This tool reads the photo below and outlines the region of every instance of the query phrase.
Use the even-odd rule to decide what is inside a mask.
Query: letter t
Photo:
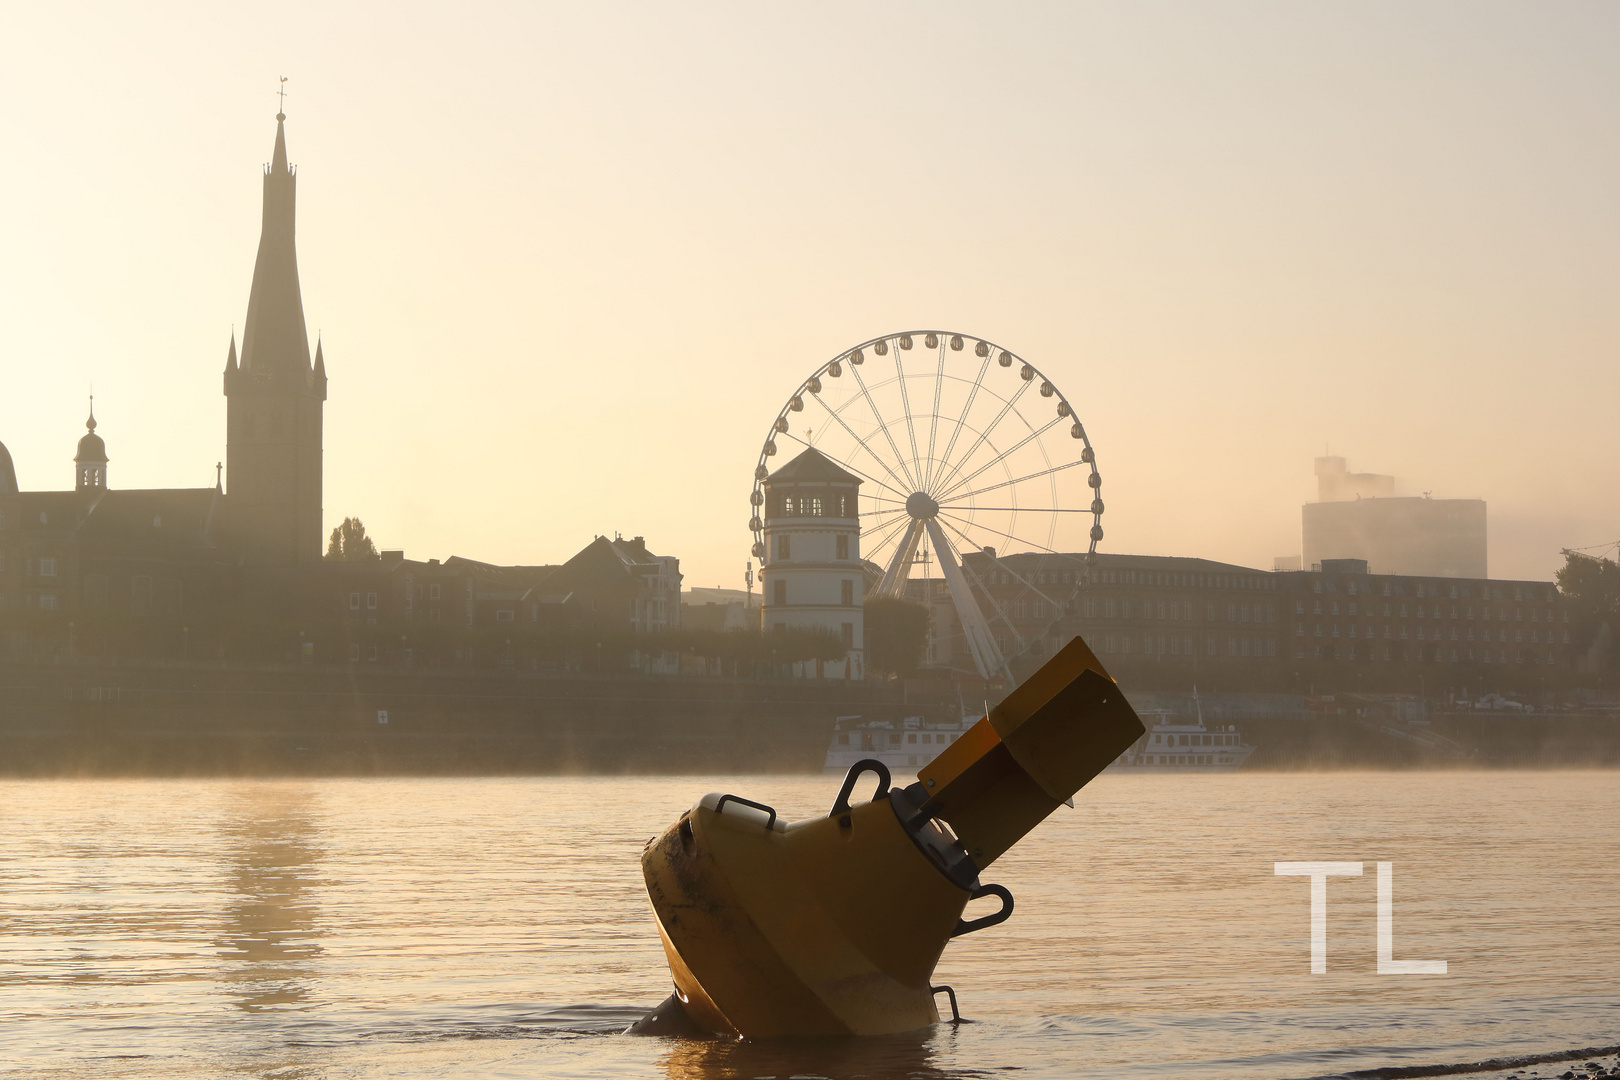
[[[1326,880],[1328,876],[1362,876],[1364,865],[1360,862],[1275,862],[1274,871],[1275,876],[1309,876],[1311,880],[1311,974],[1326,974],[1327,932],[1326,909],[1327,905]]]

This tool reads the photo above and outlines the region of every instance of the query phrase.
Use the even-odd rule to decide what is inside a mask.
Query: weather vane
[[[285,83],[288,81],[286,76],[279,77],[281,86],[278,89],[278,119],[285,117],[284,116]]]

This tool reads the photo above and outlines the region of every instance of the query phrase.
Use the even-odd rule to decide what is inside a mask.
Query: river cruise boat
[[[874,759],[883,763],[896,776],[914,772],[928,763],[981,718],[976,713],[954,722],[925,720],[922,716],[907,717],[897,723],[886,720],[864,721],[860,715],[838,717],[824,764],[824,774],[842,776],[856,763],[865,759]]]
[[[1145,733],[1104,771],[1133,773],[1206,772],[1227,772],[1240,768],[1256,748],[1245,741],[1243,734],[1234,725],[1205,726],[1200,705],[1197,720],[1189,722],[1175,720],[1165,711],[1152,712],[1143,716],[1144,721],[1152,721]]]

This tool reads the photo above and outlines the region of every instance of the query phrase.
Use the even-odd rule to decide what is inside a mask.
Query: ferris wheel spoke
[[[877,590],[878,596],[897,597],[904,588],[920,540],[924,530],[923,522],[912,518],[903,538],[898,544]]]
[[[910,518],[905,518],[891,521],[879,526],[875,526],[873,531],[883,533],[868,546],[864,541],[864,533],[862,547],[863,553],[869,546],[874,553],[879,552],[887,548],[889,544],[898,542],[904,536],[912,523]]]
[[[1049,554],[1060,555],[1066,554],[993,526],[973,521],[955,514],[948,514],[942,509],[937,516],[959,522],[963,525],[968,527],[985,530],[1010,541],[1028,545]]]
[[[930,415],[930,428],[928,444],[927,473],[925,480],[925,489],[932,477],[935,466],[934,452],[936,448],[940,408],[948,343],[945,335],[940,336],[936,369],[936,379],[932,409]]]
[[[864,516],[871,518],[883,517],[888,520],[877,522],[862,530],[860,534],[863,538],[873,533],[890,528],[904,518],[899,518],[894,515],[905,514],[905,509],[896,509],[872,512]]]
[[[912,454],[912,471],[918,480],[918,486],[922,488],[922,464],[918,447],[912,410],[909,401],[909,391],[901,357],[902,350],[894,348],[893,353],[902,408],[906,423]]]
[[[889,424],[883,417],[856,366],[851,363],[850,370],[878,425],[894,454],[895,460],[902,470],[906,471],[910,485],[914,490],[919,486],[907,467],[904,457],[889,430]],[[894,471],[885,464],[885,468],[894,476]]]
[[[864,479],[880,486],[904,499],[907,493],[880,480],[863,471],[848,461],[840,461],[840,466],[860,476]],[[807,448],[811,447],[811,443],[798,437],[790,432],[779,433]],[[872,452],[857,437],[857,443],[875,460],[881,465],[884,464],[881,458]],[[893,476],[892,470],[889,475]],[[896,477],[897,483],[900,478]]]
[[[936,517],[923,520],[935,552],[937,563],[945,579],[971,654],[982,677],[989,678],[993,673],[1007,669],[1007,663],[963,571],[963,565],[951,546]]]
[[[1087,463],[1077,460],[1038,471],[961,494],[952,494],[940,500],[942,505],[954,505],[963,500],[993,491],[1066,470]]]
[[[1040,427],[1033,430],[1025,437],[999,453],[991,460],[966,476],[956,479],[951,491],[959,490],[990,469],[1062,422],[1063,417],[1056,417]],[[948,497],[948,492],[942,497]]]
[[[961,470],[977,451],[989,438],[991,434],[1008,413],[1013,411],[1019,398],[1033,385],[1033,380],[1024,382],[1005,402],[1002,408],[991,422],[981,431],[973,444],[946,476],[940,486],[950,484]]]
[[[1015,570],[996,556],[980,550],[993,564],[1057,609],[1061,606],[1043,591],[1027,580]],[[958,528],[947,523],[946,527],[957,534],[966,543],[972,544],[970,538]]]
[[[968,392],[967,399],[951,433],[945,449],[941,456],[941,462],[948,462],[962,431],[966,429],[966,421],[978,393],[983,384],[985,375],[991,363],[991,357],[988,352],[982,362],[976,378]]]
[[[843,415],[835,408],[822,400],[820,393],[812,393],[811,398],[826,411],[826,415],[831,416],[838,424],[855,441],[855,445],[866,452],[868,457],[872,458],[900,487],[890,487],[886,484],[882,484],[902,499],[911,493],[908,491],[901,491],[901,487],[909,487],[914,491],[916,486],[900,476],[889,465],[868,443],[871,438],[863,439],[855,433],[855,429],[849,425]],[[867,400],[867,404],[872,410],[872,415],[878,419],[878,426],[883,430],[883,434],[889,441],[889,449],[894,449],[894,457],[898,462],[902,455],[894,444],[894,437],[889,435],[889,427],[878,414],[878,406],[872,404],[872,396],[867,391],[867,383],[860,381],[860,372],[854,370],[854,364],[851,364],[851,372],[855,377],[855,382],[860,382],[860,390]],[[873,483],[881,483],[881,481],[873,481]],[[904,468],[903,462],[900,468]],[[860,473],[863,477],[866,473]],[[867,479],[872,479],[869,475]]]

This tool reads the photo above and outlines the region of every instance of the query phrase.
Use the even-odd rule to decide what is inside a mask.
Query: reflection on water
[[[757,1042],[726,1039],[706,1040],[666,1039],[667,1049],[659,1062],[670,1080],[709,1080],[734,1077],[857,1076],[871,1080],[956,1080],[989,1075],[985,1071],[941,1067],[941,1059],[950,1057],[956,1029],[947,1023],[935,1031],[871,1038],[786,1039]]]
[[[316,963],[320,954],[315,864],[320,854],[311,809],[313,797],[307,786],[255,785],[234,791],[220,829],[227,845],[229,871],[225,919],[217,947],[224,968],[219,977],[241,1010],[299,1007],[309,1002]]]
[[[1612,774],[1583,773],[1238,775],[1102,778],[995,865],[994,877],[1019,899],[1012,920],[949,946],[935,981],[955,986],[967,1024],[900,1038],[763,1043],[642,1038],[616,1034],[670,993],[667,966],[639,876],[640,846],[708,790],[729,790],[774,804],[789,820],[824,813],[837,782],[819,777],[178,782],[0,782],[0,1077],[62,1080],[380,1080],[384,1077],[500,1078],[971,1077],[1245,1080],[1452,1062],[1611,1043],[1620,1006],[1620,886],[1611,856],[1620,846],[1620,800],[1584,797],[1612,786]],[[1368,875],[1331,884],[1329,975],[1309,974],[1309,888],[1272,872],[1273,861],[1366,860]],[[1375,860],[1396,863],[1395,955],[1450,962],[1445,978],[1379,977],[1375,966]]]

